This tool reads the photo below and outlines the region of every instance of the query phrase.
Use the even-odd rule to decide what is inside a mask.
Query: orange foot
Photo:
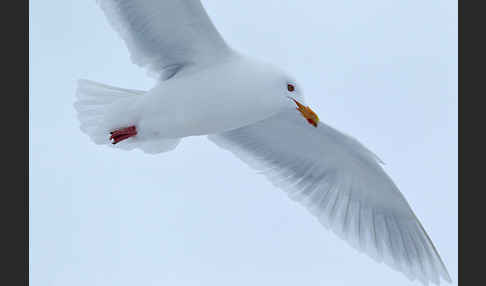
[[[129,127],[120,129],[110,132],[111,136],[110,135],[110,140],[114,140],[112,142],[112,144],[116,144],[121,141],[134,136],[137,135],[137,131],[135,126],[131,126]]]

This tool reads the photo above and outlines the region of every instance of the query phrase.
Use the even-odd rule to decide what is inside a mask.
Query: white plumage
[[[129,49],[132,61],[139,66],[148,68],[153,74],[165,79],[169,78],[181,68],[190,65],[210,65],[230,53],[230,49],[216,30],[199,0],[144,0],[140,1],[124,0],[97,0],[98,3],[103,10],[112,26],[120,35]]]
[[[219,146],[231,152],[267,177],[274,185],[286,191],[291,198],[303,204],[323,224],[359,250],[405,274],[411,279],[440,284],[440,279],[452,281],[434,246],[403,196],[381,167],[379,159],[356,140],[320,122],[316,114],[306,106],[302,92],[295,79],[276,67],[250,58],[234,51],[226,44],[209,19],[199,0],[98,0],[100,5],[110,22],[125,41],[134,63],[146,68],[159,79],[153,89],[144,91],[116,88],[86,80],[79,80],[76,107],[82,130],[96,143],[128,150],[138,148],[147,153],[159,153],[173,150],[184,136],[205,135]],[[111,145],[110,134],[128,128],[133,132]]]
[[[395,269],[404,273],[411,279],[418,279],[426,284],[429,280],[439,285],[439,276],[450,282],[447,271],[432,243],[403,196],[379,164],[379,159],[371,152],[354,139],[322,123],[316,129],[311,127],[293,110],[288,110],[257,123],[208,137],[219,146],[230,151],[249,165],[262,173],[277,187],[283,189],[292,199],[301,203],[325,226],[347,241],[357,249],[366,253],[378,261],[383,261]]]

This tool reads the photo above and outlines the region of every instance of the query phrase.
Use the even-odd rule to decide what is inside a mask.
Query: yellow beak
[[[317,127],[319,121],[319,117],[318,116],[310,107],[302,105],[301,103],[296,100],[292,98],[292,100],[296,103],[297,107],[298,108],[296,108],[307,121],[307,122],[315,127]]]

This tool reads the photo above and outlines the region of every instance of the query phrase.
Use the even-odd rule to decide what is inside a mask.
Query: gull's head
[[[319,117],[310,107],[306,105],[302,87],[297,83],[296,79],[281,69],[271,64],[264,62],[251,59],[245,57],[243,61],[239,62],[242,65],[233,70],[239,70],[243,72],[231,75],[239,79],[240,83],[245,86],[241,89],[248,93],[257,94],[259,103],[267,102],[272,105],[295,108],[298,113],[312,126],[317,127],[319,122]]]
[[[319,122],[319,117],[310,107],[306,105],[304,95],[301,87],[294,78],[290,76],[285,72],[280,70],[275,69],[270,72],[277,76],[277,78],[274,82],[273,90],[276,90],[277,95],[285,100],[287,105],[289,104],[296,109],[296,112],[299,112],[302,117],[310,124],[315,127],[317,127]]]

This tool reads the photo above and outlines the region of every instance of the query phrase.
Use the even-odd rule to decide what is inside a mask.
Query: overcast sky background
[[[144,71],[131,63],[127,50],[94,1],[62,0],[32,0],[30,7],[30,285],[280,285],[421,285],[356,251],[323,227],[307,211],[229,153],[219,149],[203,137],[186,138],[173,152],[153,156],[137,151],[126,152],[95,145],[80,131],[73,106],[76,79],[85,78],[125,88],[148,89],[155,83]],[[325,122],[357,138],[386,161],[385,168],[401,189],[438,249],[457,286],[457,2],[450,0],[291,1],[261,0],[232,1],[202,0],[215,24],[229,44],[237,49],[279,65],[295,76],[303,87],[307,101]]]

